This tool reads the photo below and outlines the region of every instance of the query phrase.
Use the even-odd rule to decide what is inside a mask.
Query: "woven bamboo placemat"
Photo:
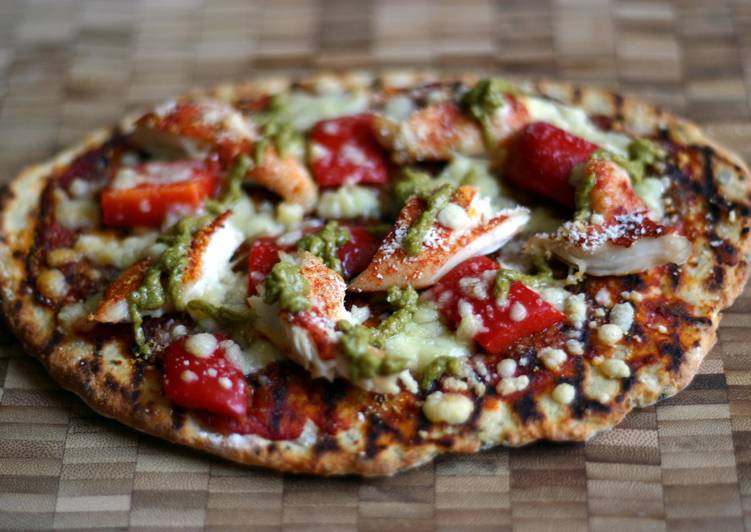
[[[61,391],[7,334],[0,343],[0,528],[203,528],[427,530],[552,530],[691,529],[740,530],[751,525],[751,291],[747,290],[722,321],[719,341],[688,390],[658,406],[635,412],[619,427],[583,445],[543,445],[440,459],[434,464],[385,480],[326,479],[286,476],[239,467],[132,432],[94,414],[71,394]],[[718,138],[750,158],[751,4],[747,1],[470,0],[466,2],[389,0],[374,2],[279,0],[242,1],[3,0],[0,4],[0,174],[5,180],[23,165],[48,156],[94,127],[114,122],[123,114],[194,86],[270,73],[298,73],[320,68],[426,66],[442,69],[492,69],[517,75],[557,77],[621,88],[702,122]]]

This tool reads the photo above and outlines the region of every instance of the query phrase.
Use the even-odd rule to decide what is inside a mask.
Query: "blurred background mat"
[[[322,479],[281,475],[237,466],[141,435],[95,415],[71,394],[60,390],[6,333],[0,341],[0,528],[209,528],[413,530],[736,530],[751,529],[751,290],[747,290],[722,321],[718,343],[689,389],[655,407],[632,413],[621,426],[582,445],[540,445],[514,450],[499,449],[472,456],[454,456],[386,480]],[[702,122],[716,138],[750,158],[749,90],[751,81],[751,1],[643,1],[599,0],[431,1],[264,0],[250,1],[1,0],[0,5],[0,179],[7,180],[25,164],[41,159],[93,129],[190,87],[271,74],[298,74],[318,69],[426,66],[446,70],[481,69],[528,77],[556,77],[622,89]]]

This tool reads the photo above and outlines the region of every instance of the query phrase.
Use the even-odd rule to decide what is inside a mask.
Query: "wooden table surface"
[[[0,528],[230,528],[290,529],[595,530],[751,529],[751,293],[748,289],[722,321],[719,341],[688,390],[657,406],[632,413],[621,426],[582,445],[543,445],[440,459],[434,464],[386,480],[327,479],[287,476],[236,466],[138,434],[95,415],[74,396],[60,390],[6,333],[0,338]],[[293,74],[320,69],[428,66],[448,70],[486,69],[533,77],[556,77],[623,89],[702,122],[716,138],[751,156],[749,96],[751,77],[751,2],[698,0],[526,0],[465,1],[229,0],[217,1],[1,0],[0,9],[0,179],[7,179],[23,165],[48,156],[96,126],[112,123],[126,111],[137,109],[194,86],[272,73]]]

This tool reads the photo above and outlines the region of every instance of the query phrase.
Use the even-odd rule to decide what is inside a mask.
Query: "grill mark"
[[[711,326],[711,319],[704,317],[696,317],[690,314],[687,308],[681,303],[670,303],[659,307],[657,310],[660,314],[676,318],[687,323],[705,326]]]
[[[576,105],[580,103],[582,99],[582,92],[581,87],[577,86],[575,86],[572,93],[572,104]]]
[[[623,112],[624,99],[622,95],[618,93],[611,93],[613,101],[614,113],[613,113],[617,120],[622,121],[624,117]]]
[[[118,392],[120,391],[120,387],[116,380],[109,374],[108,373],[105,377],[104,384],[105,382],[105,387],[111,391],[112,392]]]
[[[536,420],[540,420],[542,417],[541,413],[537,410],[536,404],[532,395],[528,394],[521,398],[521,399],[514,403],[513,408],[514,411],[521,419],[525,423]]]
[[[185,423],[186,417],[185,413],[182,408],[177,407],[173,407],[171,411],[172,429],[179,432]]]
[[[664,127],[660,127],[657,132],[657,137],[658,139],[666,142],[670,142],[671,140],[671,136],[669,128]]]
[[[725,276],[725,269],[721,266],[717,265],[713,267],[711,275],[705,280],[704,285],[707,290],[712,291],[717,291],[722,289]]]
[[[273,404],[270,418],[271,432],[273,434],[279,434],[280,430],[282,417],[286,406],[286,401],[288,393],[288,385],[286,373],[279,373],[277,384],[272,391]]]
[[[670,343],[662,343],[658,345],[658,350],[663,357],[668,357],[670,361],[669,367],[670,371],[677,371],[682,363],[684,353],[680,345],[677,341]]]
[[[51,354],[58,346],[65,336],[56,329],[55,329],[50,339],[47,343],[42,350],[42,353],[45,358],[48,358]]]
[[[682,270],[677,264],[673,263],[669,263],[667,266],[668,274],[671,285],[674,290],[677,289],[680,284]]]
[[[325,435],[319,439],[313,449],[316,454],[322,454],[327,452],[336,451],[340,448],[337,440],[333,437]]]
[[[374,458],[384,446],[378,444],[377,441],[382,434],[395,434],[395,430],[385,422],[376,414],[371,414],[368,419],[365,454],[367,458]]]
[[[640,290],[646,288],[646,284],[640,274],[630,274],[625,276],[621,277],[621,282],[625,290],[628,291]]]

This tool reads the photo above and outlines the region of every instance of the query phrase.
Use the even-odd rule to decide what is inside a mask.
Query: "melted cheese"
[[[380,205],[378,192],[376,189],[357,185],[345,185],[335,190],[322,192],[317,208],[318,216],[325,219],[356,218],[377,218],[380,214]]]
[[[415,315],[414,320],[406,324],[401,332],[385,340],[385,352],[408,361],[408,367],[420,371],[427,366],[436,358],[440,356],[457,357],[465,357],[469,355],[469,348],[467,343],[463,342],[442,324],[437,311],[426,304],[421,304]]]
[[[114,266],[123,270],[130,266],[143,256],[156,241],[158,234],[152,230],[139,236],[132,236],[122,239],[111,233],[106,232],[85,234],[81,235],[75,245],[75,250],[83,255],[99,266]]]
[[[367,95],[363,92],[356,92],[348,94],[336,94],[314,95],[301,92],[296,92],[289,95],[287,99],[287,113],[291,123],[297,130],[306,130],[310,128],[316,123],[322,120],[361,113],[367,109],[369,103]]]

